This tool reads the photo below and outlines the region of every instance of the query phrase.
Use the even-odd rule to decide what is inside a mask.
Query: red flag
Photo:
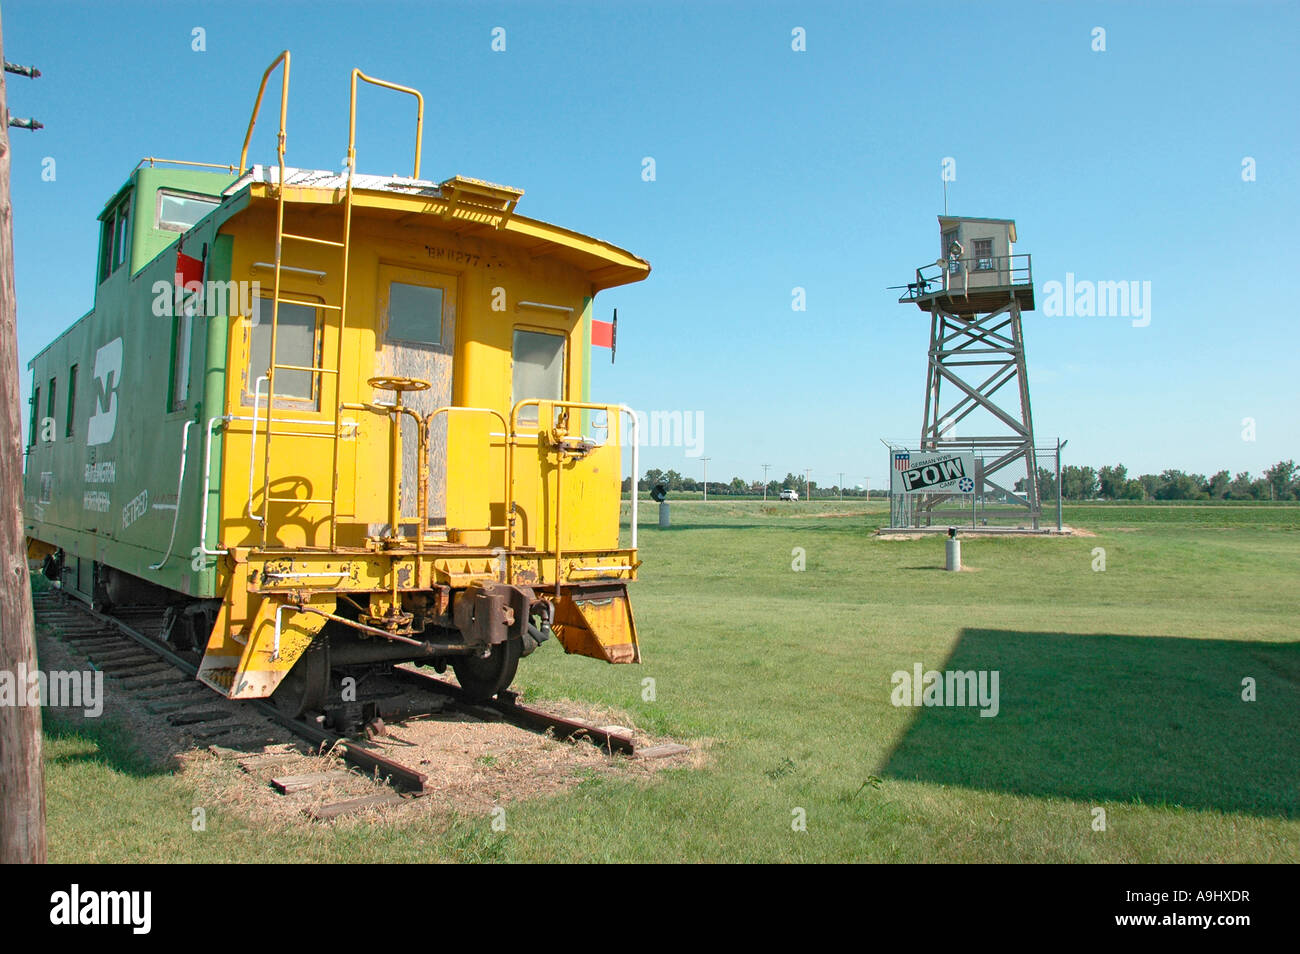
[[[593,347],[613,348],[613,335],[614,325],[610,322],[593,319],[591,323],[591,343]]]
[[[203,261],[189,256],[178,250],[177,255],[176,273],[182,288],[192,283],[201,283],[203,278]]]

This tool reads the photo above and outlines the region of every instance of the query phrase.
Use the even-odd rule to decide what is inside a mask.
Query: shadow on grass
[[[49,766],[85,764],[99,764],[120,773],[140,778],[146,778],[169,774],[173,769],[169,766],[151,763],[134,744],[125,728],[112,721],[69,718],[49,709],[43,711],[44,760]]]
[[[1033,796],[1054,796],[1087,801],[1124,801],[1290,818],[1300,814],[1300,644],[1102,634],[1081,635],[966,629],[943,665],[922,661],[928,670],[999,670],[1000,707],[996,717],[980,717],[978,708],[921,707],[878,775]],[[1255,679],[1257,702],[1242,701],[1243,679]]]

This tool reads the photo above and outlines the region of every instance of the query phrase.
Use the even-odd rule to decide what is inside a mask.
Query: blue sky
[[[5,58],[41,67],[41,80],[8,77],[10,113],[42,120],[42,132],[12,131],[12,188],[22,363],[92,305],[97,213],[142,155],[235,162],[261,70],[284,47],[293,52],[287,158],[291,165],[338,169],[346,144],[347,72],[353,65],[426,93],[425,177],[467,175],[525,188],[519,212],[609,239],[653,263],[648,281],[599,296],[598,318],[619,308],[619,356],[613,368],[598,351],[593,396],[639,408],[701,412],[711,480],[812,469],[815,481],[882,484],[888,469],[880,437],[914,440],[920,432],[928,319],[888,290],[936,255],[943,157],[957,160],[948,200],[952,214],[1016,218],[1020,252],[1031,252],[1041,308],[1024,319],[1038,443],[1069,438],[1065,463],[1126,463],[1133,473],[1164,469],[1254,471],[1300,454],[1299,369],[1288,286],[1295,276],[1300,124],[1294,61],[1300,42],[1300,5],[1278,3],[1064,4],[490,3],[81,4],[4,2]],[[1070,272],[1081,280],[1151,281],[1151,324],[1136,329],[1126,317],[1045,317],[1041,286]],[[410,163],[409,102],[375,92],[363,101],[357,165],[362,172],[400,172]],[[679,448],[645,448],[642,463],[700,477],[703,465]],[[273,124],[262,122],[253,143],[257,161],[273,156]],[[206,53],[191,50],[192,28],[206,30]],[[794,287],[806,288],[807,311],[791,310]],[[506,51],[491,50],[493,27],[506,29]],[[56,181],[41,181],[43,158],[56,159]],[[793,28],[806,30],[806,52],[791,50]],[[1243,158],[1255,159],[1256,181],[1242,181]],[[1093,51],[1093,28],[1105,28],[1106,51]],[[656,160],[656,181],[641,178],[645,156]],[[1245,417],[1255,419],[1256,441],[1241,439]]]

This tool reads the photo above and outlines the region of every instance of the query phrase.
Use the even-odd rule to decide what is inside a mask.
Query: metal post
[[[401,431],[401,419],[402,391],[396,391],[394,407],[390,410],[389,459],[390,476],[389,499],[389,510],[390,526],[389,539],[395,542],[399,540],[400,506],[400,480],[402,472]]]
[[[763,464],[762,466],[764,471],[763,484],[763,501],[766,502],[767,498],[767,484],[768,486],[767,474],[771,464]]]
[[[706,457],[702,457],[701,459],[704,465],[704,470],[703,501],[707,503],[707,464],[710,458]]]
[[[1061,478],[1061,450],[1069,441],[1063,442],[1057,437],[1056,462],[1057,504],[1057,528],[1058,532],[1063,532],[1062,515],[1062,508],[1063,488]]]

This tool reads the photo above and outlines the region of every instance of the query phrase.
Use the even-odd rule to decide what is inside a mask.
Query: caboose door
[[[413,378],[430,382],[429,390],[404,393],[402,402],[416,411],[423,420],[432,410],[452,404],[453,370],[456,319],[457,275],[381,263],[378,270],[375,375]],[[428,484],[428,514],[432,528],[446,525],[446,448],[447,422],[445,413],[435,418],[430,434]],[[418,435],[413,421],[403,414],[402,446],[401,511],[404,532],[412,536],[418,515]],[[384,475],[358,468],[357,481],[373,480]],[[375,392],[373,401],[392,402],[393,392]]]

